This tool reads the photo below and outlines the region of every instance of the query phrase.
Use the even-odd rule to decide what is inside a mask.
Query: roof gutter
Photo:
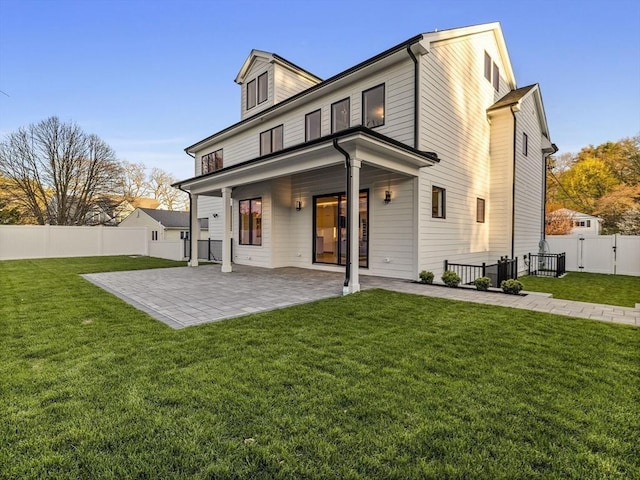
[[[513,159],[512,166],[513,164],[512,175],[512,200],[511,223],[511,259],[514,259],[515,247],[515,206],[516,184],[516,167],[517,151],[516,147],[517,141],[517,123],[516,112],[519,111],[519,104],[511,106],[510,110],[513,118]]]
[[[543,158],[544,160],[543,183],[542,213],[541,236],[541,240],[546,240],[546,212],[547,190],[547,172],[549,168],[548,162],[550,156],[554,155],[559,150],[557,146],[552,143],[552,151],[544,152]]]
[[[343,285],[343,294],[348,292],[351,269],[351,205],[352,201],[351,186],[351,177],[352,173],[351,160],[349,153],[342,148],[338,143],[338,138],[333,138],[333,147],[345,157],[346,179],[346,190],[347,202],[346,209],[347,213],[346,218],[346,231],[347,229],[346,242],[347,247],[346,254],[345,278]]]

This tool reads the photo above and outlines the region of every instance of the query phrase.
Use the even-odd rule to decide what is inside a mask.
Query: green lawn
[[[525,290],[551,293],[556,298],[629,307],[635,307],[635,303],[640,303],[640,277],[619,275],[612,275],[589,273],[569,272],[563,278],[525,276],[518,279],[523,283]]]
[[[307,478],[332,479],[382,478],[493,479],[543,478],[568,479],[640,478],[640,329],[537,313],[376,290],[202,326],[174,331],[80,278],[78,272],[167,266],[172,263],[151,259],[121,257],[0,262],[0,478],[154,478],[170,479]]]

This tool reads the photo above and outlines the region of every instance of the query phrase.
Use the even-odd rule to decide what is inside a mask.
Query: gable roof
[[[572,217],[589,219],[593,219],[598,221],[602,221],[602,218],[573,210],[566,208],[561,208],[548,213],[548,215],[552,215],[557,213],[567,215]]]
[[[247,74],[254,62],[260,59],[270,63],[277,63],[305,77],[314,82],[318,83],[323,82],[321,78],[276,54],[256,49],[252,49],[249,55],[243,64],[234,81],[239,84],[243,84]]]
[[[186,211],[178,211],[160,210],[145,208],[138,208],[142,211],[155,220],[162,224],[166,228],[181,228],[188,229],[190,221],[190,212]],[[201,229],[208,229],[208,217],[199,219]]]

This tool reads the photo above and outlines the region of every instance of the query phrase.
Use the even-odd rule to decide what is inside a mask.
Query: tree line
[[[159,208],[171,210],[188,210],[188,198],[185,193],[170,186],[178,179],[157,167],[148,172],[144,164],[120,161],[112,148],[95,134],[87,134],[75,123],[62,121],[54,116],[6,135],[0,143],[0,224],[22,223],[26,224],[77,225],[105,223],[124,205],[135,206],[141,198],[150,197]]]
[[[603,218],[602,233],[607,234],[619,233],[633,235],[640,235],[640,135],[629,138],[624,138],[615,142],[606,142],[600,145],[584,147],[576,154],[568,153],[551,158],[547,167],[547,234],[562,234],[569,233],[573,227],[573,221],[569,215],[557,213],[559,209],[564,208]]]

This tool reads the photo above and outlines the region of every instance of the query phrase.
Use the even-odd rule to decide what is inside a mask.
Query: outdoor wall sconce
[[[214,218],[218,218],[218,214],[217,213],[213,213],[212,217]]]
[[[391,194],[390,190],[386,190],[385,193],[384,202],[385,204],[389,204],[391,201]]]
[[[295,202],[295,207],[296,211],[300,211],[302,208],[302,204],[300,200],[299,200]]]

